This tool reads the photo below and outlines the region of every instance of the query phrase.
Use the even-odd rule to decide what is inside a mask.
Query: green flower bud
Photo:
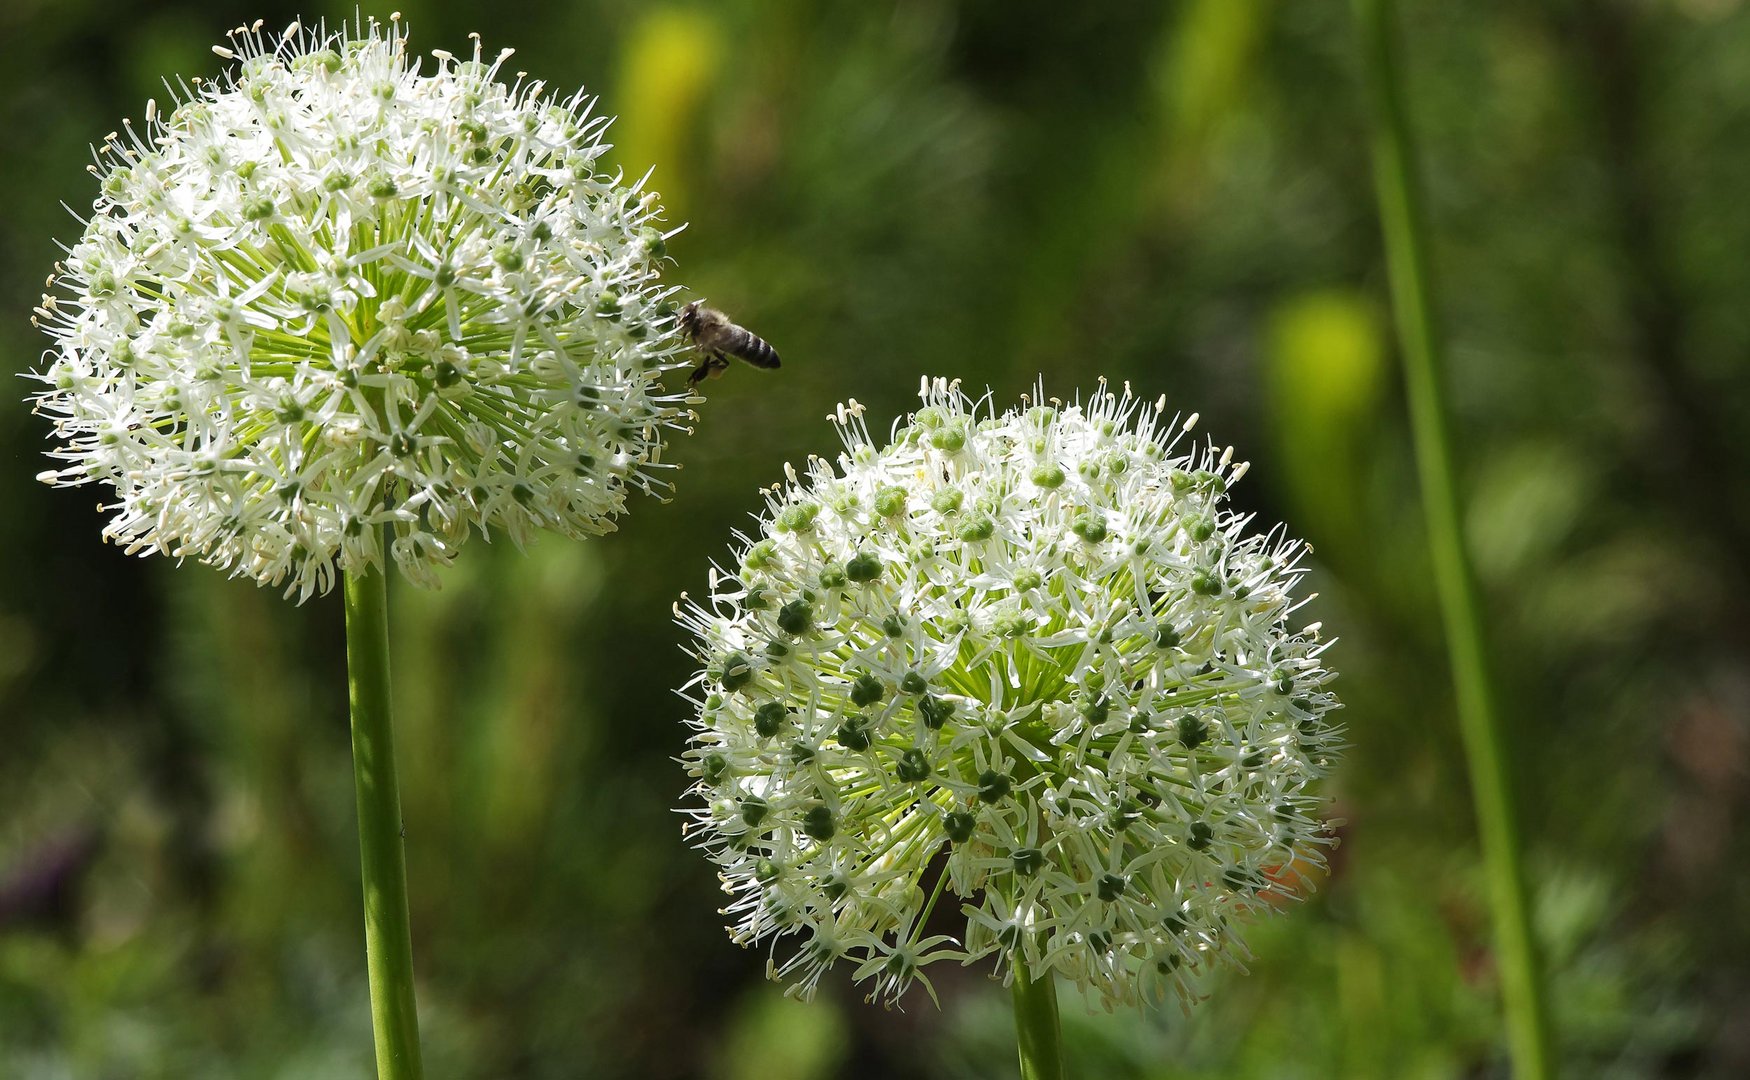
[[[755,671],[752,663],[745,653],[736,652],[725,655],[719,681],[725,691],[736,691],[745,687],[752,681]]]
[[[1075,519],[1070,530],[1083,540],[1091,544],[1103,541],[1107,535],[1107,526],[1103,516],[1093,512],[1084,512]]]
[[[868,706],[877,703],[885,697],[886,689],[882,681],[872,673],[864,673],[857,676],[851,686],[849,695],[853,703],[860,707]]]
[[[826,805],[817,805],[808,809],[803,818],[803,830],[809,836],[823,843],[831,840],[836,833],[836,822],[832,811]]]
[[[976,819],[972,814],[962,811],[957,811],[946,814],[943,820],[944,832],[952,843],[961,844],[970,839],[976,826]]]
[[[978,782],[978,798],[988,804],[995,804],[1008,796],[1011,792],[1012,784],[1008,776],[998,773],[993,770],[986,770],[980,774]]]
[[[931,775],[931,767],[923,752],[914,747],[903,752],[894,772],[900,780],[911,783],[923,782]]]

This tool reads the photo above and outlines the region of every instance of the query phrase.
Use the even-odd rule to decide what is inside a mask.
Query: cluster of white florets
[[[1082,404],[1043,402],[997,416],[944,380],[925,381],[922,407],[877,448],[854,401],[836,415],[846,449],[835,463],[817,459],[770,496],[755,539],[739,548],[734,572],[714,573],[709,602],[677,609],[698,640],[697,728],[684,759],[701,801],[688,829],[719,865],[738,942],[794,934],[799,948],[770,969],[806,996],[835,961],[848,959],[878,997],[898,997],[933,959],[1021,958],[1035,977],[1051,970],[1083,985],[1108,1004],[1190,993],[1189,977],[1214,961],[1244,954],[1235,931],[1248,914],[1291,895],[1286,868],[1319,863],[1328,840],[1311,787],[1338,749],[1316,627],[1289,629],[1301,544],[1278,535],[1244,535],[1250,518],[1224,508],[1226,488],[1245,471],[1211,446],[1176,449],[1191,424],[1103,387]],[[955,935],[930,922],[946,893],[966,916]]]
[[[37,318],[54,338],[36,408],[53,420],[62,467],[41,476],[52,484],[108,483],[117,493],[105,535],[130,550],[196,558],[304,596],[332,588],[338,572],[383,565],[382,526],[390,528],[390,555],[411,580],[430,585],[472,529],[522,542],[541,527],[581,537],[610,531],[631,489],[651,489],[665,431],[678,422],[680,400],[659,384],[680,345],[668,294],[656,281],[665,239],[654,194],[598,167],[607,123],[582,93],[556,100],[522,74],[500,81],[508,50],[489,60],[438,53],[427,71],[407,50],[403,27],[371,21],[342,34],[293,26],[278,36],[244,28],[216,51],[237,63],[226,81],[181,88],[168,115],[148,104],[145,131],[110,136],[94,168],[102,187],[86,229],[59,269]]]

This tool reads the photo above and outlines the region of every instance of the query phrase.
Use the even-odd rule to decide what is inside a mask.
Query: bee
[[[729,367],[728,357],[736,357],[756,367],[773,370],[780,366],[780,359],[775,349],[763,339],[731,321],[725,314],[694,300],[683,308],[679,317],[681,329],[689,336],[695,349],[703,355],[703,362],[689,375],[688,386],[695,386],[705,379],[717,377]]]

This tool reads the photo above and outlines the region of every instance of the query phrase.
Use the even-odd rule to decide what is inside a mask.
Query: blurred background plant
[[[1251,974],[1221,978],[1193,1013],[1093,1015],[1064,1000],[1071,1073],[1105,1078],[1498,1076],[1506,1068],[1485,902],[1392,353],[1348,6],[1236,0],[1120,5],[773,2],[403,3],[417,49],[462,49],[472,29],[560,88],[583,82],[604,94],[628,170],[651,166],[676,220],[680,278],[776,344],[787,363],[775,376],[740,367],[713,385],[672,506],[648,508],[598,544],[542,540],[531,556],[473,545],[436,595],[396,590],[396,678],[415,939],[430,1074],[466,1077],[1009,1077],[1013,1036],[1005,993],[973,970],[939,982],[944,1008],[870,1009],[841,981],[805,1008],[763,981],[764,956],[728,943],[709,866],[679,842],[682,653],[668,613],[787,461],[829,448],[828,408],[854,394],[880,424],[907,409],[920,373],[954,373],[1012,399],[1040,372],[1061,391],[1106,375],[1205,414],[1205,428],[1257,464],[1234,498],[1313,542],[1319,598],[1306,611],[1342,636],[1333,654],[1353,745],[1336,784],[1345,840],[1330,877],[1294,916],[1257,927]],[[1728,1077],[1750,1068],[1750,608],[1749,378],[1750,12],[1736,0],[1405,1],[1408,84],[1424,150],[1470,530],[1497,646],[1562,1056],[1571,1076]],[[356,859],[337,597],[293,609],[251,585],[102,548],[92,499],[35,485],[46,426],[28,415],[23,381],[0,410],[0,724],[0,1077],[325,1077],[366,1076],[370,1042],[356,920]],[[94,0],[12,0],[1,9],[0,322],[7,371],[33,366],[43,345],[27,314],[91,190],[86,146],[162,91],[160,74],[217,71],[207,47],[235,22],[353,11],[164,1],[119,12]]]

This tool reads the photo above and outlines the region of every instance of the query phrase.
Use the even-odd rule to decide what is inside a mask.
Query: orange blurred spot
[[[1316,891],[1329,875],[1329,868],[1323,859],[1310,853],[1300,852],[1286,863],[1261,867],[1261,871],[1269,884],[1259,895],[1273,906],[1282,907],[1293,901],[1304,899]]]

